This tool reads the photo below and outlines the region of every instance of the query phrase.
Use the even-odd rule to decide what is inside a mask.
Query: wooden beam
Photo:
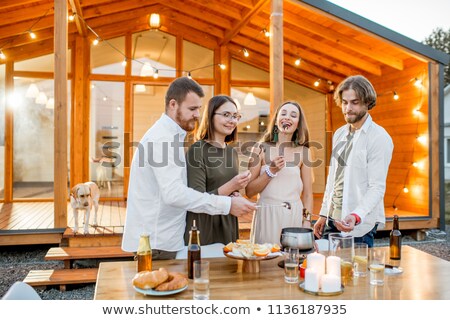
[[[217,65],[221,64],[225,65],[225,69],[218,67],[214,67],[214,71],[215,87],[214,85],[215,94],[221,94],[230,95],[231,61],[230,55],[227,46],[222,46],[224,47],[219,47],[214,50],[214,64]]]
[[[52,15],[54,10],[51,2],[46,2],[48,3],[39,4],[31,6],[25,7],[26,8],[21,7],[14,10],[8,10],[0,13],[0,26],[2,26],[10,24],[14,24],[22,21],[31,20],[36,20],[34,21],[28,21],[28,28],[46,13],[48,15]],[[25,33],[27,30],[26,28],[25,30],[20,30]]]
[[[155,0],[148,0],[144,1],[140,0],[128,0],[126,1],[110,2],[103,4],[85,8],[83,12],[85,19],[90,19],[98,17],[102,18],[106,21],[108,15],[122,13],[127,13],[132,14],[137,10],[142,11],[143,8],[147,8],[157,4],[161,1]],[[144,15],[148,15],[151,11],[146,11]]]
[[[284,10],[284,21],[288,24],[292,25],[295,29],[300,28],[299,33],[303,33],[302,30],[304,30],[331,41],[338,47],[344,48],[347,50],[351,50],[359,54],[367,55],[371,59],[377,60],[389,66],[398,70],[403,70],[403,60],[390,54],[382,52],[372,43],[365,43],[326,27],[320,25],[308,19],[305,19],[305,15],[299,19],[299,15],[289,10]]]
[[[62,228],[67,226],[67,201],[68,197],[67,190],[68,185],[67,152],[67,49],[68,45],[67,34],[67,1],[54,0],[55,20],[54,50],[55,52],[55,68],[54,91],[55,95],[54,118],[54,205],[54,228]]]
[[[229,31],[221,41],[218,46],[223,46],[227,44],[233,37],[239,33],[242,27],[248,24],[250,20],[260,12],[265,4],[269,2],[269,0],[259,0],[252,9],[248,11],[244,17],[240,20],[234,28]]]
[[[23,34],[24,34],[31,24],[32,23],[28,20],[21,22],[16,22],[12,24],[2,26],[0,29],[0,39],[2,39]],[[54,21],[53,15],[49,16],[44,17],[37,22],[33,27],[34,32],[44,29],[48,28],[53,27],[53,19]],[[6,44],[3,46],[7,46],[7,42]]]
[[[4,171],[4,202],[7,203],[12,202],[13,193],[13,140],[14,132],[13,128],[14,118],[14,111],[11,97],[14,91],[14,77],[13,79],[14,66],[13,62],[7,62],[5,70],[5,95],[6,99],[5,120],[5,138]]]
[[[1,3],[1,7],[2,9],[6,9],[18,6],[21,6],[33,3],[34,2],[36,2],[36,0],[2,0]]]
[[[82,9],[79,0],[69,0],[69,3],[71,7],[72,13],[75,14],[75,24],[76,24],[79,35],[84,36],[88,35],[87,34],[87,29],[84,20]]]
[[[271,0],[270,33],[271,31],[270,42],[270,114],[273,115],[276,109],[282,102],[284,98],[284,72],[283,27],[283,0]]]

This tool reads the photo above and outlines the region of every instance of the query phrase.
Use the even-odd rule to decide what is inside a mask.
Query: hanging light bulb
[[[422,80],[418,78],[415,78],[414,81],[414,86],[417,86],[415,87],[421,88],[422,86]]]
[[[245,57],[249,57],[249,53],[247,49],[245,47],[243,50],[243,53]]]
[[[403,191],[404,193],[408,193],[409,191],[409,189],[405,186],[404,185]]]
[[[158,79],[159,75],[158,71],[159,70],[155,69],[153,76],[154,79]]]
[[[100,40],[98,37],[95,39],[94,38],[93,44],[94,46],[98,45],[98,44]]]
[[[47,104],[48,100],[46,94],[43,92],[39,92],[38,96],[36,97],[35,102],[36,104],[45,105]]]
[[[156,13],[152,13],[150,16],[149,21],[149,25],[152,30],[156,30],[160,28],[161,26],[160,15]]]
[[[103,101],[107,101],[108,97],[107,99],[107,96],[104,96],[103,99]]]
[[[418,142],[420,142],[422,144],[426,144],[427,140],[427,137],[425,135],[421,135],[417,137]]]
[[[294,63],[296,66],[300,66],[301,62],[301,58],[297,58],[299,59],[296,59]]]
[[[417,108],[413,110],[413,115],[418,116],[420,114],[420,110],[421,109]]]
[[[187,75],[188,78],[191,79],[192,79],[192,76],[190,70]]]
[[[0,59],[5,60],[6,59],[6,55],[4,54],[2,50],[0,50]]]
[[[317,87],[320,85],[321,79],[319,79],[314,82],[314,86]]]
[[[125,59],[122,61],[122,66],[124,66],[124,68],[127,64],[127,58],[123,58]]]
[[[393,93],[393,98],[394,100],[398,100],[399,98],[399,96],[395,90]]]
[[[271,36],[270,32],[265,28],[264,27],[263,32],[265,36],[266,38],[267,36],[267,38]]]
[[[70,21],[74,21],[75,17],[75,13],[71,14],[73,15],[69,15],[68,20]]]
[[[36,84],[32,83],[31,83],[28,88],[26,94],[26,98],[29,98],[36,99],[39,94],[39,90]]]
[[[252,92],[248,92],[244,100],[244,105],[256,105],[257,103],[253,93]]]
[[[31,39],[36,39],[36,34],[30,30],[28,32]]]
[[[220,69],[225,70],[226,69],[226,65],[224,64],[219,64]]]

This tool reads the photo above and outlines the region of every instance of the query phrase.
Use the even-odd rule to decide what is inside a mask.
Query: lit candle
[[[342,276],[341,275],[341,261],[340,263],[341,258],[336,256],[328,256],[326,259],[326,273],[330,275],[334,275],[338,277]]]
[[[316,269],[308,267],[305,271],[305,290],[314,292],[318,292],[319,290],[319,278],[320,280],[318,273]]]
[[[319,278],[324,274],[325,274],[325,256],[319,253],[315,253],[308,254],[307,259],[307,264],[308,268],[313,268],[317,271]]]
[[[339,277],[335,275],[331,274],[326,274],[322,276],[321,281],[321,288],[322,292],[326,293],[335,292],[339,291],[341,288],[341,280],[339,275]]]

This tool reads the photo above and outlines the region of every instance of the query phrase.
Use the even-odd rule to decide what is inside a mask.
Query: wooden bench
[[[89,259],[119,258],[129,258],[135,255],[132,253],[123,251],[120,247],[114,246],[110,247],[58,247],[50,248],[45,257],[45,260],[55,260],[64,261],[64,265],[66,269],[71,269],[74,260]]]
[[[47,270],[31,270],[23,281],[27,283],[32,286],[40,286],[55,285],[59,285],[61,291],[66,291],[66,284],[74,284],[95,283],[97,279],[98,269],[96,268],[88,268],[84,269],[69,269]]]

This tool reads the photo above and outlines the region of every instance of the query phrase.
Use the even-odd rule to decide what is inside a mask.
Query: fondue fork
[[[327,221],[338,222],[339,222],[345,225],[349,225],[341,220],[338,220],[328,216],[326,217],[327,219]],[[312,214],[310,215],[318,218],[322,217],[322,216],[315,214],[310,213]]]
[[[289,210],[291,209],[291,206],[289,202],[284,202],[280,204],[270,204],[258,205],[254,206],[257,208],[270,207],[283,207]]]

